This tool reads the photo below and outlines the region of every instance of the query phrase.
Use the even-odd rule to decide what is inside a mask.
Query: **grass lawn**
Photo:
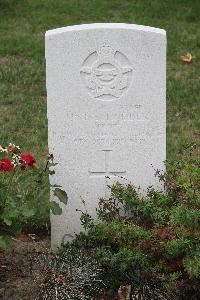
[[[200,19],[200,0],[194,0],[84,0],[0,0],[0,144],[11,142],[24,145],[26,149],[34,153],[41,162],[47,155],[47,129],[46,106],[45,73],[44,44],[44,35],[46,30],[59,27],[75,24],[99,22],[123,22],[140,24],[163,28],[168,32],[167,80],[167,105],[168,109],[167,124],[167,147],[168,157],[172,158],[176,156],[180,147],[187,141],[199,141],[200,123]],[[183,64],[180,60],[180,56],[188,52],[195,56],[191,64]]]

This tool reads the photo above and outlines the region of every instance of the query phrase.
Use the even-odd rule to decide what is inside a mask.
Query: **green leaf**
[[[67,193],[63,190],[59,189],[61,188],[56,188],[54,191],[54,195],[57,196],[62,203],[67,204],[68,202],[68,198]]]
[[[17,236],[18,235],[22,232],[21,231],[22,228],[20,224],[12,224],[9,228],[9,234]]]
[[[5,250],[9,248],[10,246],[10,237],[8,236],[3,236],[5,235],[2,236],[1,234],[0,239],[0,248],[4,249]]]
[[[177,181],[179,185],[183,186],[187,183],[188,179],[186,176],[178,176]]]
[[[49,170],[49,175],[54,175],[55,174],[55,170]]]
[[[53,167],[57,165],[59,163],[49,163],[48,165],[49,167]]]
[[[26,217],[28,218],[33,216],[35,214],[35,210],[31,208],[25,207],[22,209],[22,214]]]
[[[51,209],[53,214],[56,215],[60,215],[62,212],[62,210],[58,203],[54,201],[51,201],[50,204],[50,209]]]
[[[12,220],[7,218],[4,218],[4,222],[7,226],[11,226],[12,224]]]

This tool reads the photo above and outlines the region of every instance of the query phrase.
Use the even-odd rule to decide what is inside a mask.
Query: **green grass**
[[[75,24],[99,22],[123,22],[140,24],[163,28],[168,32],[167,82],[167,105],[168,109],[167,122],[167,152],[169,158],[175,158],[182,145],[186,142],[199,140],[200,122],[200,20],[200,0],[194,0],[78,0],[0,0],[0,144],[11,142],[22,144],[29,150],[35,154],[39,161],[44,159],[47,153],[47,130],[44,51],[44,35],[46,30],[59,27]],[[190,52],[196,57],[191,64],[181,64],[179,56]]]

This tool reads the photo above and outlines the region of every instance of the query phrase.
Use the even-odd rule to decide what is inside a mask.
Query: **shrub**
[[[36,160],[33,156],[26,152],[22,152],[19,146],[15,146],[13,143],[5,147],[0,146],[0,248],[7,248],[10,244],[10,237],[17,235],[21,232],[22,226],[25,222],[30,222],[44,218],[44,216],[49,215],[50,208],[54,214],[60,214],[62,211],[58,203],[54,201],[50,202],[48,198],[46,202],[44,200],[49,189],[49,185],[47,179],[48,172],[52,173],[54,171],[49,171],[48,167],[53,165],[53,155],[49,156],[49,157],[44,170],[40,170],[36,165]],[[54,193],[62,202],[67,203],[67,194],[58,187],[53,187]]]
[[[81,222],[85,231],[78,234],[72,242],[65,245],[49,260],[47,260],[48,269],[42,291],[44,299],[55,299],[55,292],[57,299],[119,299],[119,294],[122,289],[131,286],[131,299],[158,300],[186,299],[195,300],[200,299],[199,281],[200,277],[200,174],[198,155],[198,150],[195,145],[190,145],[179,161],[166,163],[168,169],[164,174],[156,169],[156,174],[166,188],[162,191],[158,191],[150,186],[145,196],[140,196],[140,190],[130,184],[124,185],[117,182],[110,186],[111,194],[110,199],[100,199],[97,211],[97,220],[93,220],[87,210],[81,213]]]
[[[149,187],[146,196],[141,196],[138,189],[129,184],[123,185],[117,182],[110,187],[112,196],[108,199],[101,199],[97,210],[98,220],[96,221],[92,220],[87,211],[82,213],[81,220],[88,233],[82,233],[76,237],[73,244],[81,248],[87,249],[99,262],[105,271],[105,277],[110,284],[110,287],[116,290],[122,285],[131,284],[137,288],[138,284],[144,281],[153,279],[158,280],[169,293],[176,293],[180,297],[190,295],[188,299],[199,299],[200,295],[198,284],[200,277],[200,167],[198,155],[198,150],[196,145],[189,145],[179,161],[166,163],[167,168],[167,172],[163,173],[156,169],[156,174],[163,183],[165,187],[165,191],[156,191],[153,187]]]

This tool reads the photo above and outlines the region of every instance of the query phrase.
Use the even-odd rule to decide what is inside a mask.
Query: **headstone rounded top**
[[[47,78],[48,116],[48,135],[49,153],[54,153],[55,163],[55,174],[50,177],[51,186],[60,185],[68,195],[68,203],[66,207],[62,204],[63,212],[61,216],[51,216],[52,246],[54,250],[61,242],[65,242],[82,230],[79,213],[86,209],[92,218],[96,218],[96,208],[100,198],[110,198],[110,191],[107,187],[118,181],[126,184],[130,182],[140,187],[140,193],[144,194],[149,186],[156,188],[162,188],[161,184],[155,176],[154,169],[163,169],[166,156],[166,94],[165,90],[166,74],[166,34],[164,30],[141,25],[103,23],[70,26],[47,31],[45,49]],[[52,190],[50,198],[54,201],[58,201]]]
[[[166,31],[163,29],[148,26],[132,24],[120,23],[91,23],[93,24],[88,24],[76,25],[68,26],[50,30],[47,31],[45,35],[46,35],[46,37],[57,34],[59,34],[71,31],[91,30],[100,29],[124,29],[141,31],[155,33],[159,34],[166,35]]]

